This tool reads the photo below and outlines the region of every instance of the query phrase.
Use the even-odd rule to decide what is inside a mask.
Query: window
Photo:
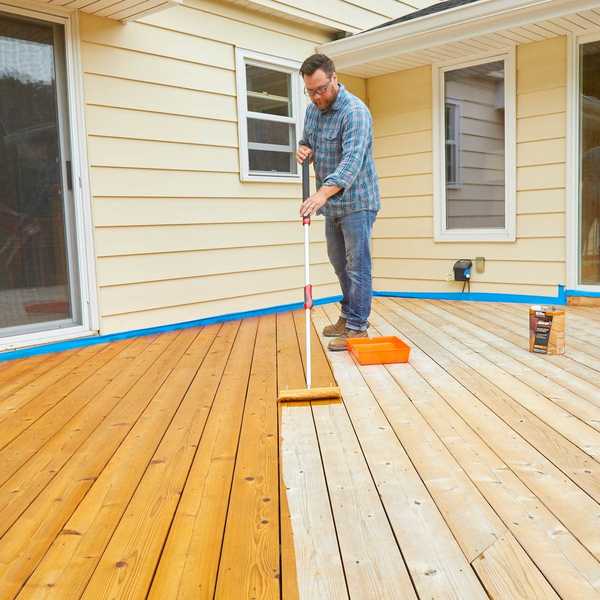
[[[445,148],[446,170],[446,187],[459,187],[460,175],[459,163],[460,151],[460,104],[450,101],[445,101]]]
[[[512,53],[479,62],[438,68],[435,73],[436,111],[434,154],[435,238],[441,241],[514,241],[516,193],[515,186],[515,126],[513,58]]]
[[[237,80],[241,178],[247,181],[297,180],[299,176],[295,157],[295,153],[302,125],[303,109],[298,71],[299,65],[290,61],[279,60],[252,52],[237,49]]]

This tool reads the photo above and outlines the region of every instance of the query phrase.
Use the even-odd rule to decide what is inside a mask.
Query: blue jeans
[[[372,229],[378,211],[365,210],[351,213],[342,217],[325,217],[325,228],[329,259],[339,280],[343,296],[341,304],[341,316],[347,320],[346,326],[350,329],[362,331],[366,330],[371,309],[372,291],[372,268],[370,244]]]

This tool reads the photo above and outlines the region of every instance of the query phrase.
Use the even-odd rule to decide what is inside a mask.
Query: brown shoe
[[[322,332],[325,337],[337,337],[343,334],[346,327],[346,319],[339,316],[337,323],[332,325],[328,325],[324,328]]]
[[[347,350],[347,342],[346,344],[348,338],[364,338],[368,337],[367,331],[359,331],[351,329],[345,328],[343,333],[339,336],[334,339],[329,343],[328,348],[331,351],[342,351]]]

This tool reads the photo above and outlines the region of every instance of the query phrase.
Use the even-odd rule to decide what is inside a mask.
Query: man
[[[339,280],[342,292],[341,314],[336,324],[325,327],[323,335],[336,338],[328,345],[330,350],[345,350],[347,338],[367,337],[368,319],[371,309],[372,286],[370,245],[372,229],[380,204],[378,182],[372,155],[372,118],[366,105],[338,82],[333,62],[326,55],[316,54],[306,59],[300,69],[305,85],[305,91],[312,101],[306,112],[303,137],[297,151],[297,160],[301,165],[306,159],[314,163],[318,191],[303,202],[300,211],[300,216],[324,214],[328,256]]]

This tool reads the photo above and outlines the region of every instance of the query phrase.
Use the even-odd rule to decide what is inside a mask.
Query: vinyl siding
[[[462,284],[446,281],[456,259],[483,256],[487,259],[485,273],[473,273],[472,291],[554,295],[558,284],[565,282],[565,211],[566,55],[566,39],[561,37],[517,47],[517,241],[498,243],[433,242],[432,78],[430,66],[368,79],[367,92],[374,120],[376,161],[382,187],[382,210],[374,228],[374,289],[390,291],[457,292]]]
[[[87,136],[97,259],[97,279],[102,333],[149,327],[299,301],[302,297],[303,275],[303,237],[297,214],[301,191],[297,183],[241,183],[239,173],[235,63],[235,46],[299,61],[314,51],[315,45],[327,39],[314,28],[255,12],[231,4],[207,0],[196,0],[127,25],[84,14],[80,16]],[[315,298],[338,294],[337,280],[327,261],[322,219],[316,219],[312,228],[312,257]],[[346,78],[349,88],[365,98],[365,82],[357,78]]]

